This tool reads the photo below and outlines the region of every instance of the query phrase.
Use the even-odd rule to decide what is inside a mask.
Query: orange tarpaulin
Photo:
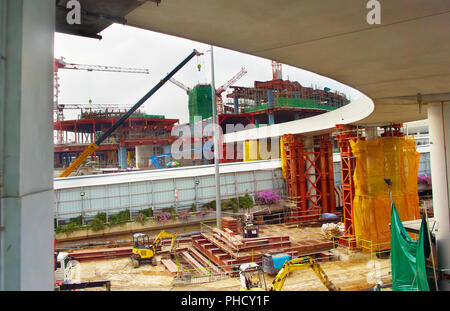
[[[384,243],[378,246],[377,250],[390,249],[390,230],[389,226],[391,215],[388,185],[384,181],[385,177],[391,179],[393,200],[402,221],[420,219],[419,206],[419,199],[417,189],[417,179],[420,155],[416,150],[416,145],[413,138],[405,137],[386,137],[367,141],[359,140],[355,142],[350,142],[353,153],[356,159],[356,166],[354,174],[355,192],[353,203],[353,220],[356,237],[371,241],[375,244]]]

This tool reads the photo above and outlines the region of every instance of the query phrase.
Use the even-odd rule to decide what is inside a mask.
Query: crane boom
[[[114,132],[117,128],[149,98],[157,91],[177,72],[196,55],[198,56],[203,55],[194,49],[192,53],[190,54],[177,66],[165,77],[161,80],[130,109],[105,132],[93,143],[91,143],[75,161],[61,173],[59,177],[66,177],[70,175],[77,167],[83,163],[86,158],[98,149],[100,144]]]
[[[68,104],[60,104],[60,107],[65,110],[70,109],[91,109],[89,108],[96,109],[128,109],[131,107],[126,105],[107,103],[109,104],[89,104],[79,103],[81,104],[74,103],[70,103]]]
[[[243,66],[240,71],[228,81],[223,85],[219,87],[216,91],[216,95],[218,96],[225,91],[233,84],[239,80],[241,78],[248,72],[246,70]]]
[[[55,59],[55,70],[62,69],[84,70],[92,72],[93,71],[119,72],[126,73],[132,73],[149,74],[149,70],[147,69],[132,68],[112,66],[96,65],[77,64],[73,63],[69,63],[65,61],[63,57],[59,59]]]
[[[188,95],[189,93],[192,89],[193,88],[188,87],[174,78],[173,77],[168,80],[170,81],[187,92]]]

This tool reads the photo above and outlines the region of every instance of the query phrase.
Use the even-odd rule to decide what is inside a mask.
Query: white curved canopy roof
[[[367,0],[323,0],[319,1],[303,0],[280,0],[276,1],[242,0],[164,0],[157,6],[151,2],[146,2],[125,16],[129,25],[190,39],[274,60],[332,78],[359,90],[372,99],[375,106],[374,110],[361,115],[363,119],[351,121],[361,124],[380,124],[418,120],[427,118],[425,106],[420,111],[416,94],[421,93],[422,102],[450,100],[450,0],[435,0],[381,1],[381,25],[369,25],[365,19],[370,10],[366,8]]]

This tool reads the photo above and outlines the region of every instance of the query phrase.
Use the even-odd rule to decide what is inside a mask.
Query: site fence
[[[346,235],[342,236],[332,235],[333,248],[341,247],[347,250],[349,256],[357,251],[361,252],[365,252],[370,254],[370,259],[373,260],[376,255],[385,254],[390,253],[390,242],[376,243],[372,241],[367,239],[363,239],[360,235]]]

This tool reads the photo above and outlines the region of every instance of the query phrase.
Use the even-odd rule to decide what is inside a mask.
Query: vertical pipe
[[[273,90],[268,89],[268,110],[269,108],[268,121],[269,125],[271,125],[275,123],[274,121],[274,117],[273,110],[272,110],[274,107],[274,103]]]
[[[234,112],[235,114],[239,114],[239,99],[237,94],[235,94],[234,97]]]
[[[450,125],[448,121],[450,117],[450,105],[446,104],[442,103],[429,103],[427,107],[429,126],[431,175],[432,179],[433,205],[434,214],[437,225],[436,239],[437,244],[438,270],[444,271],[448,274],[450,270],[450,240],[449,209],[449,177],[450,175],[448,162],[450,157]],[[441,290],[450,290],[450,280],[441,280],[439,286]]]
[[[215,78],[214,73],[214,59],[213,46],[211,45],[211,79],[212,101],[212,106],[214,138],[213,137],[214,143],[214,154],[215,176],[216,198],[216,217],[217,227],[221,229],[221,211],[220,188],[220,183],[219,160],[220,162],[219,153],[219,144],[218,129],[219,131],[218,121],[216,101]]]

